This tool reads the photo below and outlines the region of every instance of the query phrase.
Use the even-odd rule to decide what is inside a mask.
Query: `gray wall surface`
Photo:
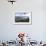
[[[44,0],[16,0],[16,1],[13,5],[9,2],[7,1],[9,0],[0,0],[0,41],[3,40],[15,40],[15,39],[17,36],[18,32],[29,32],[27,33],[31,34],[31,38],[34,40],[41,41],[39,40],[44,40],[42,41],[46,40],[46,1]],[[32,25],[14,25],[13,21],[15,14],[16,11],[27,11],[31,12],[32,10]]]

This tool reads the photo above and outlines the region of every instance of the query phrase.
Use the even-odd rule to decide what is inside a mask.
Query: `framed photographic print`
[[[14,23],[17,24],[32,24],[32,12],[16,12],[14,18]]]

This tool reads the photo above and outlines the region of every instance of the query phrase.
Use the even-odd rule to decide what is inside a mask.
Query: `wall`
[[[18,32],[29,32],[31,34],[31,38],[34,40],[38,40],[36,41],[44,40],[42,41],[46,40],[45,34],[46,36],[46,30],[45,32],[46,28],[46,20],[45,22],[46,18],[46,12],[45,14],[46,10],[45,8],[46,8],[45,4],[46,5],[45,1],[46,2],[45,0],[17,0],[16,3],[13,4],[13,5],[9,2],[6,0],[0,0],[0,40],[8,40],[15,39],[17,36]],[[16,11],[27,11],[31,12],[32,10],[32,25],[14,25],[13,21],[13,17],[14,17]],[[17,33],[17,34],[16,35],[16,33]]]

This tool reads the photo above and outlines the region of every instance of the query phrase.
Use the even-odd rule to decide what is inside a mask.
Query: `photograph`
[[[31,12],[16,12],[14,18],[14,23],[17,24],[31,24],[32,22],[32,17]]]
[[[27,16],[15,16],[15,22],[29,22],[29,17]]]

